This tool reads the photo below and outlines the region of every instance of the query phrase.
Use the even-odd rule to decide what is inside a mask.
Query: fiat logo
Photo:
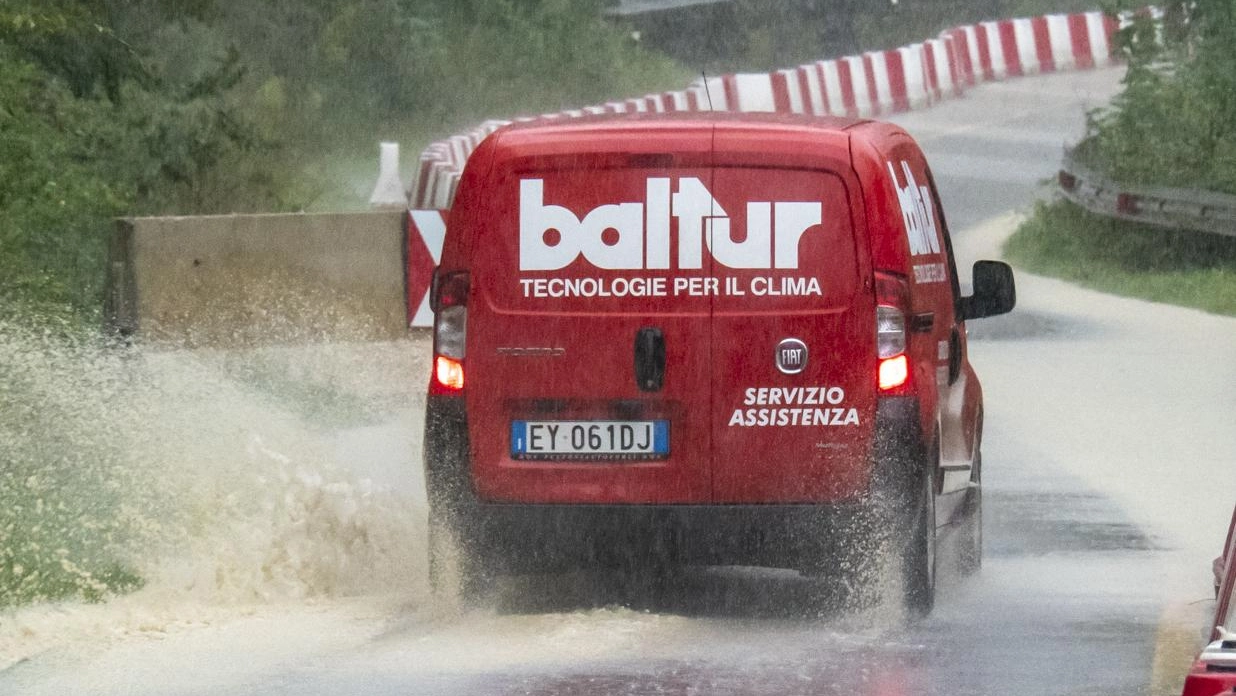
[[[788,338],[780,341],[775,350],[775,360],[777,368],[785,374],[797,374],[803,371],[807,363],[808,351],[804,342],[795,338]]]

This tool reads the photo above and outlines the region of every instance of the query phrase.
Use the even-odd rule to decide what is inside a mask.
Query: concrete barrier
[[[106,319],[113,330],[151,343],[184,346],[230,346],[313,340],[388,340],[408,335],[405,210],[363,213],[248,215],[141,218],[119,220],[111,242]]]

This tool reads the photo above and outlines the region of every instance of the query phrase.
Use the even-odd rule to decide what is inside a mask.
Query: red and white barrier
[[[1118,27],[1118,20],[1098,12],[1068,15],[1054,15],[982,23],[949,30],[943,36],[959,44],[958,63],[968,84],[1061,70],[1086,69],[1110,65],[1112,53],[1111,37]]]
[[[844,60],[828,60],[817,63],[824,89],[828,106],[827,114],[857,116],[857,109],[849,63]]]
[[[960,68],[957,64],[951,37],[925,41],[922,45],[924,69],[926,77],[926,89],[930,103],[931,102],[962,95],[963,86],[960,77]]]
[[[1102,67],[1112,64],[1112,37],[1120,22],[1099,12],[985,22],[946,30],[939,37],[903,47],[828,60],[766,73],[740,73],[695,80],[688,88],[543,115],[539,118],[570,118],[613,113],[732,111],[871,117],[917,109],[943,99],[955,97],[977,83],[1048,72]],[[422,152],[415,182],[409,190],[408,304],[413,327],[431,325],[427,296],[429,277],[440,250],[445,228],[441,211],[449,208],[467,159],[485,137],[511,121],[490,120],[476,128],[430,145]]]
[[[444,210],[410,210],[407,219],[407,303],[410,326],[432,327],[433,315],[429,303],[429,294],[433,271],[439,262],[446,229]]]
[[[860,117],[901,112],[924,106],[933,100],[926,44],[915,44],[894,50],[875,52],[765,73],[743,73],[726,75],[708,80],[709,90],[715,100],[718,85],[724,102],[714,102],[716,110],[732,110],[744,112],[769,112]],[[942,52],[940,60],[947,64],[947,54]],[[956,82],[949,79],[950,90]]]

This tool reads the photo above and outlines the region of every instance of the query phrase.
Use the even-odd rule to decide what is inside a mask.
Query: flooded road
[[[465,613],[431,603],[425,586],[417,395],[425,379],[425,341],[383,346],[366,379],[332,381],[356,408],[307,409],[305,391],[263,386],[270,397],[218,432],[235,432],[249,467],[286,467],[255,508],[281,517],[254,537],[259,553],[233,560],[233,575],[169,575],[132,595],[95,607],[36,607],[0,617],[0,694],[546,694],[872,694],[1176,694],[1210,606],[1209,560],[1218,553],[1236,486],[1236,437],[1231,426],[1236,365],[1209,356],[1236,354],[1236,320],[1082,291],[1067,284],[1020,274],[1016,312],[971,325],[971,354],[985,388],[984,488],[985,556],[981,574],[962,579],[945,562],[935,612],[915,625],[883,607],[857,613],[804,601],[811,589],[795,573],[756,569],[695,569],[656,583],[594,575],[523,578],[508,583],[497,607]],[[1063,144],[1080,136],[1084,110],[1099,105],[1118,89],[1119,70],[1023,79],[977,89],[965,98],[896,119],[919,138],[933,165],[965,278],[972,260],[997,256],[1000,241],[1054,173]],[[322,381],[324,372],[354,373],[367,359],[361,346],[312,356],[267,357],[267,362],[314,365],[279,373]],[[253,370],[233,370],[227,378],[253,391]],[[206,570],[229,567],[225,543]],[[232,576],[245,577],[244,591],[220,591]],[[406,539],[407,558],[380,552]],[[275,432],[266,431],[272,413],[282,414]]]

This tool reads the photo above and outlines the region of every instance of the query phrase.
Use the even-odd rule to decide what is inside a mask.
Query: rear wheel
[[[934,499],[935,495],[935,465],[926,467],[917,477],[917,489],[907,506],[907,531],[909,535],[908,543],[902,549],[901,559],[904,604],[908,612],[915,618],[922,618],[929,614],[934,606],[936,577],[936,523]]]

